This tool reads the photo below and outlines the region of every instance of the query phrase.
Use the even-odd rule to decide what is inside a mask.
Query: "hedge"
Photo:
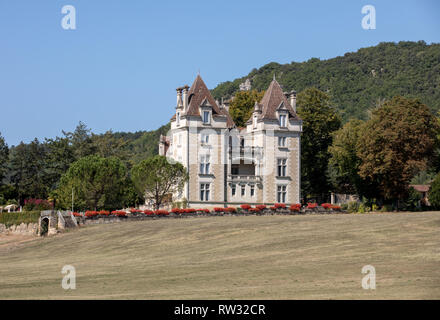
[[[38,223],[38,222],[40,215],[40,211],[26,211],[22,212],[6,212],[0,213],[0,224],[4,224],[7,228],[13,225],[18,225],[22,223]]]

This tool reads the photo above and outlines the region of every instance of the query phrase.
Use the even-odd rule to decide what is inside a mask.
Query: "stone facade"
[[[296,113],[296,92],[284,93],[277,81],[273,80],[260,103],[256,103],[251,117],[244,128],[237,128],[230,115],[227,106],[214,100],[201,77],[197,77],[190,89],[187,85],[177,89],[177,101],[176,112],[171,121],[171,129],[166,137],[161,137],[159,144],[159,153],[181,163],[188,169],[189,179],[182,193],[173,195],[173,201],[186,201],[191,208],[237,205],[247,203],[252,205],[261,204],[271,205],[278,202],[291,203],[300,203],[300,135],[302,131],[302,122]]]

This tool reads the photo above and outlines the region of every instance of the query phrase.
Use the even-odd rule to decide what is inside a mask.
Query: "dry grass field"
[[[89,226],[52,237],[29,239],[11,236],[0,236],[0,299],[259,299],[440,299],[440,212],[416,213],[285,216],[259,216],[170,219]],[[77,290],[64,291],[61,286],[63,265],[74,265],[77,273]],[[363,265],[373,265],[377,272],[376,290],[364,290],[361,286]]]

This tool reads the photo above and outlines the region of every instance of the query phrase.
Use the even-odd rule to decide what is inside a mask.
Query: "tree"
[[[24,199],[28,197],[37,198],[46,198],[48,191],[45,181],[45,161],[46,151],[45,146],[36,139],[27,145],[21,142],[18,146],[11,148],[9,164],[9,178],[10,182],[15,188],[18,194],[18,201],[20,205],[23,205]]]
[[[63,132],[66,138],[68,138],[73,147],[75,159],[78,159],[86,156],[91,155],[96,153],[96,147],[93,142],[91,134],[91,129],[88,128],[84,123],[80,121],[76,128],[74,132]]]
[[[239,127],[245,127],[247,122],[250,118],[252,114],[255,102],[260,102],[264,95],[264,91],[250,90],[252,91],[241,91],[237,92],[231,103],[230,107],[229,112],[235,123]]]
[[[333,141],[329,149],[331,156],[329,160],[329,174],[334,190],[337,192],[349,194],[357,194],[362,197],[372,198],[377,196],[376,189],[374,185],[369,181],[360,177],[358,172],[361,161],[357,154],[357,147],[363,125],[366,123],[362,120],[352,119],[341,128],[333,133]]]
[[[55,139],[46,139],[45,143],[47,150],[45,161],[46,175],[46,182],[48,189],[52,190],[56,189],[60,179],[63,174],[68,170],[70,166],[75,160],[75,153],[72,145],[70,141],[67,137],[58,137]]]
[[[128,161],[129,155],[126,147],[128,143],[121,138],[116,137],[111,130],[101,134],[97,135],[92,133],[91,139],[93,144],[93,149],[95,150],[95,154],[104,157],[116,157],[120,159],[125,163]]]
[[[161,205],[170,200],[170,195],[181,192],[185,183],[188,179],[188,175],[186,170],[181,163],[170,163],[166,157],[162,156],[155,156],[142,161],[133,167],[131,174],[134,185],[140,195],[144,196],[145,200],[149,200],[153,202],[156,209],[159,209]]]
[[[435,207],[439,208],[440,206],[440,173],[439,173],[432,182],[430,188],[428,196],[430,204]]]
[[[92,155],[80,159],[74,162],[67,171],[61,178],[59,187],[56,191],[56,196],[62,208],[70,208],[72,200],[72,189],[74,196],[74,207],[77,209],[115,209],[121,206],[124,184],[126,178],[127,172],[126,168],[120,160],[114,157],[104,158]]]
[[[9,154],[9,150],[8,146],[5,141],[0,132],[0,186],[2,186],[2,182],[6,173],[7,167],[8,158]]]
[[[367,121],[360,134],[357,149],[357,154],[361,161],[359,168],[359,174],[363,179],[367,178],[377,183],[381,196],[386,200],[401,200],[407,196],[409,182],[419,172],[426,169],[433,158],[435,146],[437,142],[436,137],[439,131],[440,127],[436,119],[427,106],[418,101],[397,96],[387,101],[380,107],[373,110],[371,119]]]
[[[312,196],[316,196],[320,201],[325,198],[325,194],[329,192],[330,188],[330,183],[328,173],[328,166],[330,155],[328,148],[332,142],[332,133],[340,127],[340,119],[335,109],[330,104],[330,99],[327,94],[315,88],[309,88],[298,94],[298,113],[303,121],[303,131],[301,139],[301,163],[302,193],[305,197]]]

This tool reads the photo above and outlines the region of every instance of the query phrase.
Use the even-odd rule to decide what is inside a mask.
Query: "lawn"
[[[209,217],[181,219],[166,219],[87,226],[55,236],[24,241],[22,237],[15,242],[13,236],[0,236],[0,299],[246,299],[440,299],[440,212],[417,213],[281,216]],[[61,286],[63,265],[74,265],[77,275],[76,290],[63,290]],[[373,265],[376,270],[376,290],[364,290],[361,285],[362,275],[361,270],[364,265]]]

